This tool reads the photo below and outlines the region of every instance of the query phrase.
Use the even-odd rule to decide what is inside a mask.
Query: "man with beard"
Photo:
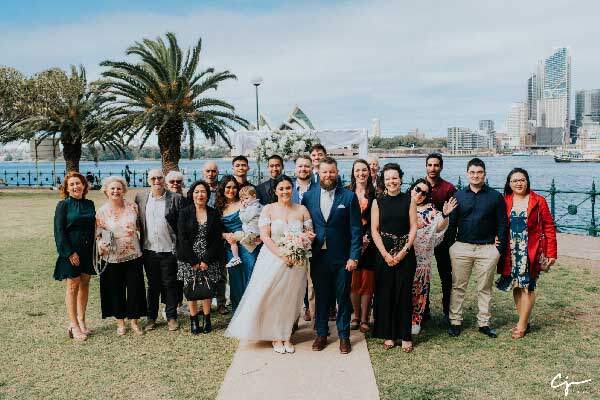
[[[351,306],[349,297],[352,271],[356,269],[361,252],[362,238],[360,207],[356,196],[353,192],[338,185],[338,172],[337,163],[332,157],[327,157],[319,164],[319,173],[320,189],[306,191],[301,203],[309,210],[313,224],[315,236],[312,247],[312,255],[310,273],[314,286],[316,298],[316,324],[317,336],[312,346],[313,351],[322,351],[327,344],[328,328],[328,318],[330,306],[330,289],[334,286],[338,309],[336,323],[340,340],[339,348],[342,355],[351,352],[350,335],[350,318]]]
[[[441,178],[441,172],[443,168],[443,159],[441,154],[437,153],[430,153],[426,159],[426,179],[431,185],[431,191],[430,198],[437,211],[441,211],[445,202],[452,198],[456,192],[455,186],[449,182]],[[445,321],[448,322],[450,299],[452,284],[452,269],[449,248],[452,243],[447,232],[443,242],[434,249],[435,253],[436,263],[441,282],[442,290],[442,302]],[[423,321],[430,320],[429,297],[424,314]]]

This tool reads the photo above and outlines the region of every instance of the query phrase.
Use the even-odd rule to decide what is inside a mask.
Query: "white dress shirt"
[[[144,240],[144,249],[156,252],[174,252],[174,241],[171,233],[171,229],[165,217],[166,197],[166,191],[161,197],[156,198],[150,193],[147,200],[145,213],[146,219],[146,230]]]
[[[330,214],[334,199],[335,189],[331,190],[326,190],[321,187],[320,205],[321,211],[326,222],[327,222]],[[326,249],[326,238],[324,238],[322,249]]]

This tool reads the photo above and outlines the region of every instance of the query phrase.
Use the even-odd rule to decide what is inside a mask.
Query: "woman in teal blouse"
[[[62,200],[57,204],[54,221],[54,234],[58,255],[54,272],[55,280],[67,280],[66,299],[66,305],[70,323],[68,330],[69,337],[79,340],[85,340],[91,332],[86,326],[85,317],[88,298],[90,276],[95,274],[92,259],[92,252],[94,243],[95,221],[95,210],[94,203],[90,200],[84,199],[89,187],[84,177],[77,172],[69,172],[65,178],[61,191]]]

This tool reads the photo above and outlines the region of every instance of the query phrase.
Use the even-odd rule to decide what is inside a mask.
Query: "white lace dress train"
[[[307,268],[297,267],[290,268],[284,264],[282,260],[270,251],[266,246],[262,246],[255,265],[251,278],[237,309],[224,335],[241,339],[266,341],[277,340],[288,340],[291,335],[293,325],[300,313],[307,284]],[[283,220],[272,220],[271,225],[271,237],[275,239],[283,235],[288,231],[303,232],[303,223],[297,219],[288,223]]]

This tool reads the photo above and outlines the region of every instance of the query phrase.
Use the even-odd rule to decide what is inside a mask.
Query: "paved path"
[[[218,399],[225,400],[305,399],[314,400],[358,399],[363,400],[380,399],[364,335],[357,331],[351,331],[352,352],[347,355],[340,355],[335,323],[330,323],[331,334],[326,348],[320,352],[313,352],[311,348],[314,337],[311,323],[301,322],[300,328],[292,338],[295,343],[296,353],[281,355],[273,352],[270,342],[241,342],[235,354],[219,393]]]
[[[557,237],[558,243],[558,248],[559,262],[561,257],[569,257],[589,260],[593,262],[598,261],[598,262],[594,264],[600,265],[600,237],[595,237],[570,234],[563,234],[559,233]]]

